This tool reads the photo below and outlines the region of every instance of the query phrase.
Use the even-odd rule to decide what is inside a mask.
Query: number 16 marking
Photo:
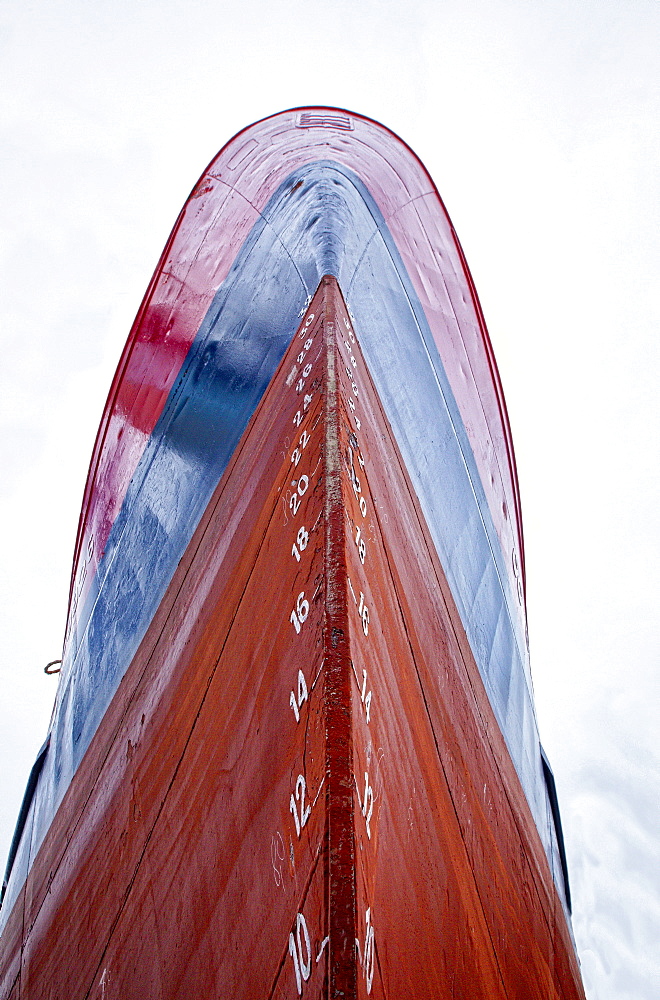
[[[307,619],[309,612],[309,603],[305,598],[304,592],[301,592],[298,596],[296,605],[296,609],[291,612],[290,620],[294,626],[296,633],[299,634],[301,630],[302,625]]]

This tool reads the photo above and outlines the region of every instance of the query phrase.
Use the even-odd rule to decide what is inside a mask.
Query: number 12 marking
[[[295,795],[295,800],[292,792],[290,798],[290,810],[294,818],[297,836],[300,837],[302,828],[307,824],[311,810],[311,805],[305,806],[306,783],[303,775],[299,775],[296,782]],[[300,802],[300,818],[299,816],[297,802]]]

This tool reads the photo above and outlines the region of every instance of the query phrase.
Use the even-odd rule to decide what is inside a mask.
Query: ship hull
[[[464,607],[470,593],[470,566],[460,553],[471,552],[480,570],[480,538],[496,537],[501,550],[509,528],[493,520],[462,549],[458,542],[443,565],[443,548],[429,497],[434,483],[423,482],[409,450],[433,453],[435,442],[413,435],[417,407],[425,405],[422,375],[400,392],[394,362],[383,375],[384,360],[350,316],[336,274],[323,277],[235,442],[158,599],[107,645],[113,654],[136,647],[112,679],[89,636],[104,588],[78,586],[68,641],[79,661],[94,660],[105,698],[80,724],[69,764],[71,775],[33,856],[22,861],[28,875],[12,897],[0,950],[0,995],[22,997],[580,997],[583,995],[565,910],[565,885],[560,870],[552,873],[556,842],[538,827],[539,800],[545,791],[529,793],[539,761],[526,765],[524,751],[515,751],[475,642],[475,619],[485,629],[499,601],[474,595],[472,615]],[[141,461],[154,477],[163,448],[146,461],[149,443],[111,473],[133,468],[121,509],[139,510],[139,491],[130,496]],[[197,409],[190,424],[180,424],[191,397],[182,390],[170,404],[180,421],[178,428],[200,427],[206,394],[198,374]],[[105,588],[132,526],[107,529]],[[88,543],[101,492],[88,492],[77,555],[95,553]],[[455,436],[442,442],[449,496],[463,481],[451,467]],[[42,787],[65,786],[52,761],[46,763]],[[374,282],[353,295],[358,314],[373,300]],[[463,420],[448,382],[448,428]],[[398,361],[404,377],[411,348],[401,338]],[[517,598],[516,574],[507,569],[505,592]],[[32,811],[33,828],[46,810],[38,798]],[[463,506],[481,509],[463,486]],[[461,519],[445,499],[445,521]],[[402,400],[413,412],[404,434]],[[379,321],[387,314],[387,296],[380,303]]]

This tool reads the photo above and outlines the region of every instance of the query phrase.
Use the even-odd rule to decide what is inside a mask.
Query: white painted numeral
[[[361,428],[361,422],[357,416],[355,412],[355,403],[349,396],[348,403],[349,406],[353,412],[355,422],[358,432]]]
[[[365,712],[367,724],[370,722],[370,711],[372,699],[372,692],[370,689],[367,693],[367,671],[363,668],[363,684],[361,694],[361,700],[365,708]]]
[[[349,466],[351,483],[356,497],[357,497],[361,491],[361,484],[356,474],[353,461],[353,457],[354,455],[352,447],[348,446]]]
[[[310,440],[308,432],[304,430],[299,440],[299,446],[292,452],[291,461],[296,467],[301,457],[302,452]]]
[[[297,535],[297,544],[294,543],[292,550],[292,554],[299,563],[300,561],[300,553],[306,549],[308,543],[309,535],[304,526],[301,526]]]
[[[300,364],[303,362],[307,352],[311,346],[313,340],[312,338],[308,338],[305,343],[302,351],[298,355],[296,359],[297,363]]]
[[[369,779],[368,772],[365,772],[365,783],[364,800],[361,807],[362,814],[365,818],[367,834],[369,839],[371,838],[370,821],[372,815],[374,802],[374,795],[372,787],[369,784]]]
[[[367,509],[367,505],[364,496],[362,496],[359,501],[359,505],[362,516],[366,518]]]
[[[305,394],[303,401],[303,407],[302,411],[298,410],[294,416],[293,422],[296,427],[299,427],[302,421],[303,416],[312,400],[313,396],[310,394]],[[297,384],[296,390],[300,391]]]
[[[361,528],[358,526],[356,526],[356,532],[355,543],[358,549],[358,553],[361,563],[364,565],[366,554],[366,543],[364,539],[360,537],[361,535]]]
[[[306,493],[309,483],[308,477],[306,475],[302,475],[297,482],[297,492],[292,494],[289,503],[290,508],[295,516],[300,504],[300,498]]]
[[[300,714],[299,710],[308,698],[308,691],[305,678],[303,671],[299,669],[298,674],[298,683],[297,700],[293,690],[290,694],[290,702],[297,724],[300,720]]]
[[[367,994],[370,994],[373,982],[375,953],[374,930],[371,920],[371,912],[369,907],[366,912],[366,927],[364,953],[364,968]]]
[[[364,596],[362,592],[360,592],[360,601],[358,611],[362,621],[363,631],[366,637],[368,634],[369,623],[370,619],[368,607],[364,603]]]
[[[291,612],[290,619],[298,635],[300,633],[302,624],[306,621],[309,613],[309,604],[304,595],[304,591],[298,595],[296,609]]]
[[[302,828],[307,824],[311,810],[311,805],[305,806],[306,783],[303,775],[299,775],[296,782],[295,795],[295,800],[292,792],[290,798],[290,810],[294,818],[297,836],[300,837]],[[295,803],[299,803],[299,811],[297,804]]]
[[[296,936],[291,932],[289,936],[289,953],[293,961],[298,995],[302,995],[302,983],[309,979],[311,972],[312,954],[309,934],[304,915],[298,912],[296,923]],[[301,931],[304,938],[307,960],[303,960],[303,952],[301,936]]]

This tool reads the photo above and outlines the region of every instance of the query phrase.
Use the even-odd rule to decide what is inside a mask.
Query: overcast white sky
[[[91,449],[116,362],[153,269],[183,201],[210,158],[241,126],[287,107],[311,103],[337,104],[376,118],[400,134],[420,154],[446,202],[473,271],[502,374],[516,446],[525,524],[531,653],[541,734],[557,778],[574,896],[574,927],[589,1000],[656,1000],[660,994],[660,747],[658,739],[658,442],[659,100],[660,5],[657,0],[289,0],[94,0],[1,0],[0,5],[0,670],[0,868],[4,864],[27,775],[46,732],[57,680],[43,676],[42,666],[61,652],[74,538]]]

